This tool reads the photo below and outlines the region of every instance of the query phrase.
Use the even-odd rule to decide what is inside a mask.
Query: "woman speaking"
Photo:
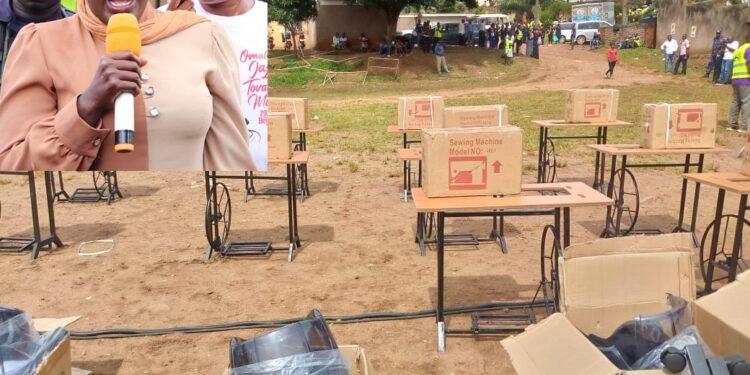
[[[240,171],[256,169],[249,148],[245,121],[240,108],[240,93],[238,69],[229,40],[221,28],[190,12],[179,11],[160,14],[145,0],[78,0],[78,15],[58,21],[27,26],[19,34],[9,54],[0,91],[0,170],[199,170]],[[106,24],[115,13],[129,13],[138,18],[143,46],[139,57],[129,52],[105,54]],[[117,153],[114,149],[114,99],[125,91],[135,95],[134,151],[129,153]]]

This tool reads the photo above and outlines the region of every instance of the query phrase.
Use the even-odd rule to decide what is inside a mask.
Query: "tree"
[[[499,5],[499,10],[504,13],[515,13],[515,22],[521,22],[526,16],[532,12],[532,3],[528,0],[505,0]]]
[[[459,1],[463,3],[469,8],[474,8],[478,5],[476,0],[447,0],[440,2],[437,0],[344,0],[348,5],[361,5],[374,7],[379,10],[385,15],[387,20],[386,31],[386,39],[389,44],[392,37],[395,33],[399,16],[406,7],[410,7],[416,9],[423,9],[427,7],[436,7],[440,3],[443,7],[447,3]]]
[[[314,19],[317,15],[317,4],[316,0],[274,0],[268,2],[268,16],[269,20],[274,21],[282,25],[291,32],[293,49],[298,56],[299,52],[296,36],[299,30],[299,26],[302,22]]]

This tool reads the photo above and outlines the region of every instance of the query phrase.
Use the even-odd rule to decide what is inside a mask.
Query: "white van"
[[[585,22],[566,22],[560,23],[561,33],[560,43],[565,43],[570,41],[571,37],[572,28],[575,23],[577,25],[576,42],[578,44],[585,44],[593,39],[594,34],[601,28],[606,28],[614,26],[607,21],[587,21]]]

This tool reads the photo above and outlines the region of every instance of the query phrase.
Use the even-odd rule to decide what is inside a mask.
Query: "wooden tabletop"
[[[321,131],[323,128],[323,127],[319,125],[314,125],[316,126],[312,126],[305,129],[297,129],[293,128],[292,131],[294,133],[313,133]]]
[[[404,129],[400,127],[397,125],[391,125],[387,127],[387,132],[390,133],[420,133],[424,129],[420,128],[410,128]]]
[[[569,123],[564,120],[535,120],[531,122],[539,127],[546,128],[561,128],[584,127],[591,127],[595,128],[602,127],[625,127],[630,126],[633,124],[628,122],[617,120],[612,122],[596,123],[584,122],[586,123]]]
[[[742,174],[738,172],[706,172],[704,173],[691,173],[683,174],[683,177],[689,180],[739,194],[743,195],[750,194],[750,176]]]
[[[421,160],[422,156],[422,149],[417,147],[413,148],[407,148],[399,149],[398,152],[398,156],[400,160]]]
[[[459,197],[431,198],[426,197],[422,188],[415,188],[411,190],[413,199],[417,212],[478,212],[505,209],[546,209],[572,207],[608,206],[613,204],[613,200],[582,182],[565,182],[559,183],[525,184],[522,187],[523,194],[499,197],[487,196]],[[539,195],[538,192],[560,192],[565,194],[555,195]]]
[[[701,154],[713,154],[730,152],[729,149],[719,147],[709,148],[693,148],[689,149],[685,148],[675,149],[650,149],[642,148],[637,144],[589,144],[588,147],[607,155],[650,155]]]
[[[269,159],[267,163],[274,164],[307,164],[309,157],[309,151],[294,151],[291,159],[285,160],[279,160]]]

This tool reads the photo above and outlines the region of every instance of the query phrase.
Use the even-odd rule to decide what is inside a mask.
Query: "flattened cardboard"
[[[34,375],[72,375],[72,370],[71,349],[70,338],[68,337],[63,340],[52,352],[48,354],[35,370]]]
[[[338,345],[339,350],[349,362],[350,366],[349,371],[349,375],[375,375],[375,371],[370,362],[368,362],[364,349],[358,345]],[[231,371],[228,367],[223,373],[223,375],[231,375]]]
[[[444,111],[444,128],[467,128],[490,127],[495,127],[508,126],[509,122],[509,114],[507,105],[486,105],[482,106],[472,106],[446,107]]]
[[[572,245],[564,251],[564,257],[560,264],[560,309],[573,324],[586,334],[594,334],[600,337],[608,337],[621,324],[637,316],[658,313],[668,310],[665,297],[667,293],[692,301],[696,296],[693,258],[695,250],[691,235],[682,233],[655,237],[633,236],[598,240],[580,245]]]
[[[717,105],[713,103],[694,103],[672,104],[661,103],[663,104],[645,104],[642,109],[641,147],[653,149],[688,148],[715,148],[717,119]]]
[[[506,195],[519,194],[521,190],[522,160],[522,130],[514,126],[496,128],[452,129],[427,129],[422,131],[424,174],[423,189],[427,197],[473,196],[480,195]]]
[[[269,112],[291,113],[292,117],[292,128],[296,130],[303,130],[309,128],[308,105],[307,98],[269,98],[268,107]]]
[[[725,356],[739,353],[745,360],[750,360],[750,272],[745,272],[738,276],[736,281],[724,286],[712,294],[700,298],[694,305],[693,313],[695,323],[698,327],[705,341],[714,353]]]
[[[443,116],[445,107],[443,98],[439,96],[427,96],[423,97],[401,97],[398,101],[398,125],[400,129],[425,129],[442,128],[444,124]]]
[[[617,121],[619,101],[619,91],[611,89],[605,90],[590,90],[567,90],[565,102],[566,104],[565,121],[569,123],[599,123]]]
[[[35,330],[40,333],[43,333],[51,331],[59,327],[65,327],[75,322],[81,318],[80,316],[70,316],[72,317],[58,318],[60,319],[52,318],[36,318],[32,319]]]
[[[292,115],[289,113],[269,113],[268,118],[268,160],[286,160],[291,159],[293,150],[292,145]]]
[[[562,313],[555,313],[539,323],[530,326],[521,334],[504,339],[500,343],[508,353],[516,372],[521,375],[614,375],[619,373],[619,369],[605,357],[601,353]]]

